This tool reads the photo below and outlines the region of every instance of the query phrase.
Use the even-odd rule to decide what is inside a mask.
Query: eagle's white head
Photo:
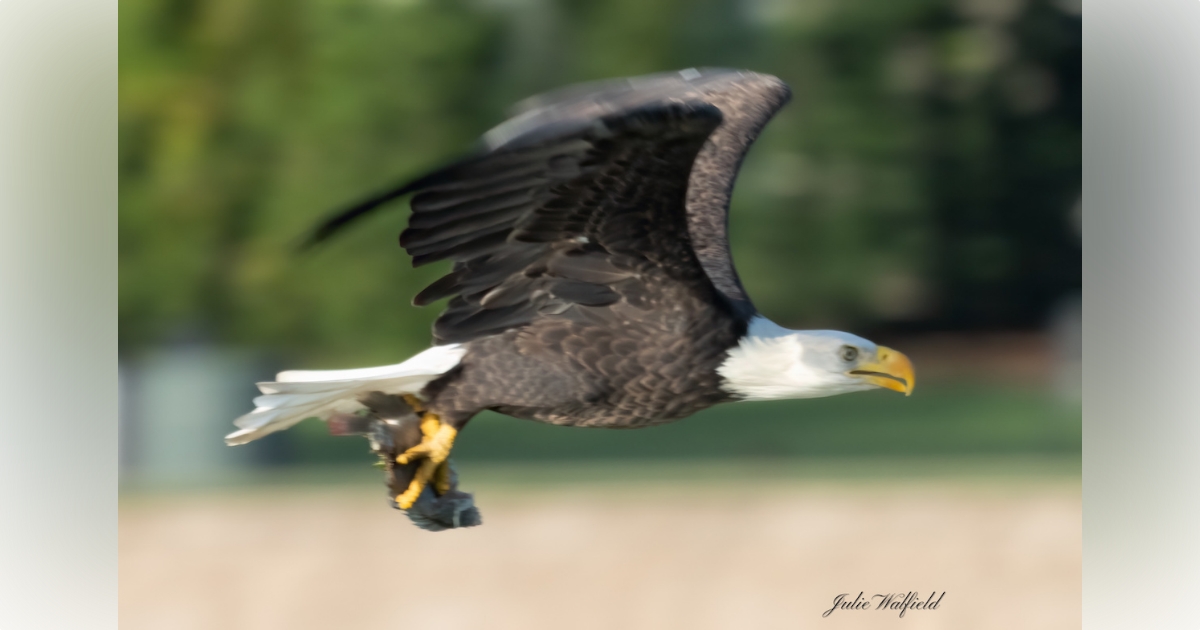
[[[914,372],[910,360],[901,353],[845,332],[825,330],[797,331],[786,329],[758,315],[750,323],[748,331],[739,344],[728,351],[728,356],[718,369],[726,390],[746,400],[762,400],[822,397],[883,387],[909,395],[914,387]]]

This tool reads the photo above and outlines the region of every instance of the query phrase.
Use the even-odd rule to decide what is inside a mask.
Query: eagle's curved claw
[[[402,466],[418,459],[423,459],[406,491],[395,499],[400,510],[410,508],[430,481],[434,482],[435,490],[441,495],[450,489],[450,476],[447,461],[457,433],[456,429],[448,424],[442,423],[435,413],[425,413],[421,423],[421,429],[424,436],[422,442],[396,457],[396,462]]]

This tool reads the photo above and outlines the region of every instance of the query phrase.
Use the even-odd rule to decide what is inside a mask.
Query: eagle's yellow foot
[[[450,473],[447,461],[458,431],[448,424],[442,423],[436,414],[430,412],[423,415],[421,429],[424,436],[421,443],[407,450],[395,459],[398,464],[405,465],[418,459],[423,459],[406,491],[395,498],[400,509],[408,509],[414,504],[426,485],[432,480],[437,494],[443,494],[450,489]]]

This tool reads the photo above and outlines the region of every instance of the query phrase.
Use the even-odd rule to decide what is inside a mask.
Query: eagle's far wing
[[[492,130],[483,139],[492,149],[540,128],[550,128],[652,103],[696,100],[716,106],[723,114],[723,122],[710,137],[698,155],[690,175],[687,197],[688,227],[696,255],[716,288],[743,314],[753,313],[754,309],[737,275],[730,252],[727,230],[729,203],[742,160],[762,129],[791,96],[789,87],[776,77],[747,71],[711,68],[701,68],[629,78],[602,81],[571,86],[527,99],[516,106],[513,118]]]

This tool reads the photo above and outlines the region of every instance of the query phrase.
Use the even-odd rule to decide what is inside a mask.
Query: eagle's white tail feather
[[[288,393],[316,393],[333,391],[341,389],[343,385],[342,381],[294,383],[286,383],[275,381],[273,382],[260,382],[256,384],[260,392],[265,394]]]
[[[277,392],[256,397],[252,400],[257,409],[273,409],[289,407],[297,407],[322,402],[328,398],[331,391],[312,393],[297,393]],[[344,387],[339,387],[337,391],[344,391]]]
[[[400,364],[360,369],[320,371],[289,371],[278,373],[276,382],[258,383],[259,390],[264,394],[254,399],[255,409],[233,421],[239,429],[225,437],[226,443],[232,445],[243,444],[274,432],[286,429],[309,417],[325,418],[335,412],[350,412],[362,408],[357,398],[363,393],[378,391],[390,394],[416,394],[428,383],[456,367],[466,350],[460,344],[433,347]]]
[[[283,383],[297,383],[330,382],[354,380],[373,380],[411,375],[415,372],[423,372],[435,367],[429,364],[443,360],[446,346],[438,346],[420,353],[402,364],[375,367],[339,370],[327,370],[313,371],[293,370],[277,373],[277,381]],[[458,361],[457,355],[449,365],[451,369]],[[431,353],[431,351],[443,351],[440,353]],[[420,365],[409,365],[420,362]]]

